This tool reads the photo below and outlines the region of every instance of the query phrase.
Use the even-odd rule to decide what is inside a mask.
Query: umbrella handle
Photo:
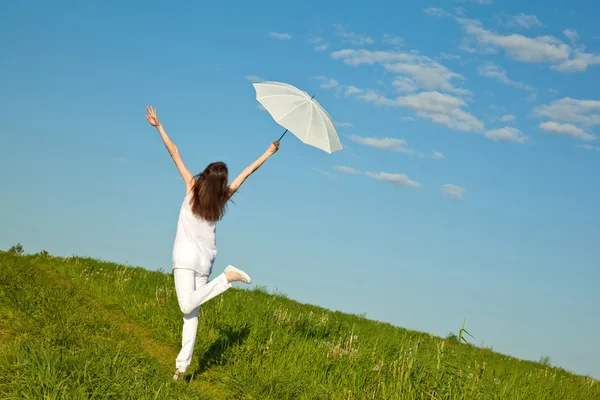
[[[277,141],[279,142],[285,135],[288,131],[287,128],[286,130]]]

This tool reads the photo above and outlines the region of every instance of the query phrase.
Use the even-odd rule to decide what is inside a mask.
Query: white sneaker
[[[183,380],[185,376],[185,372],[184,372],[177,370],[176,371],[173,377],[173,380]]]
[[[225,269],[224,273],[225,272],[230,272],[228,271],[235,272],[236,272],[240,274],[242,278],[242,281],[248,284],[250,284],[252,281],[248,274],[245,272],[231,265],[228,265]]]

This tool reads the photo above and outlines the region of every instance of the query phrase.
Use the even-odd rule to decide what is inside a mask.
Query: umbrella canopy
[[[305,92],[291,85],[279,82],[253,83],[256,93],[256,99],[270,114],[276,122],[291,132],[304,143],[330,153],[343,149],[332,119],[329,115],[316,100]]]

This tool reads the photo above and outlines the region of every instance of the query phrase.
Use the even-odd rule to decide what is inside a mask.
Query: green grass
[[[169,371],[162,366],[153,355],[145,353],[139,342],[134,340],[133,334],[114,325],[110,314],[102,308],[88,305],[85,292],[58,274],[52,265],[57,259],[22,256],[0,253],[0,339],[0,397],[4,399],[87,399],[93,398],[120,399],[126,398],[147,399],[180,398],[199,398],[199,392],[170,381]]]
[[[175,295],[172,275],[79,257],[59,258],[47,254],[27,255],[1,252],[0,257],[0,398],[38,399],[91,398],[180,399],[190,398],[239,399],[600,399],[600,385],[593,378],[578,376],[548,365],[517,359],[451,339],[445,339],[293,301],[260,288],[251,291],[233,288],[202,306],[194,356],[186,383],[173,382],[174,359],[180,347],[182,317]]]

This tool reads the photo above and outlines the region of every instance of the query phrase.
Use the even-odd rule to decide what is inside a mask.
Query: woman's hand
[[[152,106],[146,106],[147,113],[146,118],[152,126],[156,127],[160,126],[160,122],[159,121],[156,113],[156,109],[153,109]]]
[[[281,142],[277,141],[271,144],[267,150],[267,154],[270,156],[277,152],[279,148],[280,143]]]

